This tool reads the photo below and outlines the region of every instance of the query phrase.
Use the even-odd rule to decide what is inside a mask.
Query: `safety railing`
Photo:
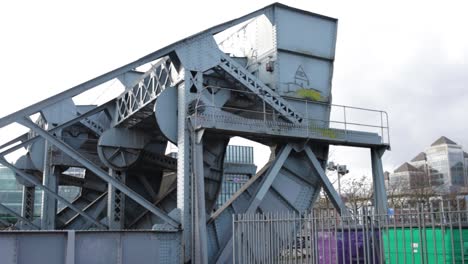
[[[294,124],[285,120],[279,113],[275,111],[265,102],[261,100],[252,92],[220,87],[209,86],[199,93],[192,110],[192,118],[197,126],[213,127],[225,124],[232,127],[246,127],[252,130],[269,130],[276,134],[286,133],[291,134],[292,130],[296,130],[298,135],[306,137],[314,137],[345,140],[353,136],[365,136],[362,132],[373,133],[379,136],[380,144],[390,145],[390,136],[388,114],[384,111],[341,105],[329,104],[324,102],[294,98],[286,98],[293,108],[302,113],[304,117],[300,124]],[[226,102],[226,97],[232,98],[234,102]]]
[[[366,212],[350,217],[342,217],[335,213],[314,211],[301,214],[284,212],[259,214],[233,215],[233,263],[322,263],[326,264],[345,263],[468,263],[468,210],[414,207],[410,211],[402,209],[401,213],[395,214],[376,215]]]

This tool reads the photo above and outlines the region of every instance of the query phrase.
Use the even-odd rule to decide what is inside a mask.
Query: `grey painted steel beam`
[[[388,208],[388,204],[387,195],[385,187],[385,182],[383,169],[381,157],[382,157],[386,149],[382,148],[378,149],[379,148],[371,148],[372,177],[373,177],[374,201],[374,209],[376,214],[381,215],[387,214]]]
[[[166,264],[181,263],[180,244],[180,232],[158,232],[153,230],[137,231],[98,231],[88,230],[84,231],[62,230],[55,231],[17,231],[2,234],[0,241],[0,263],[5,264],[27,264],[31,263],[52,264],[117,264],[153,263]]]
[[[193,178],[192,180],[195,190],[193,191],[194,197],[192,197],[194,211],[193,209],[192,214],[194,225],[192,231],[192,233],[194,244],[192,248],[192,263],[208,263],[208,247],[206,222],[205,196],[204,181],[203,147],[202,143],[197,142],[196,137],[197,132],[192,132],[192,136],[193,166]]]
[[[350,214],[338,193],[336,191],[326,175],[320,163],[313,152],[309,146],[306,146],[304,149],[317,175],[319,175],[319,179],[326,193],[335,207],[337,209],[341,216],[349,216]]]
[[[31,221],[33,220],[34,216],[34,210],[35,192],[35,188],[34,186],[30,187],[27,186],[23,186],[22,191],[22,202],[21,215],[25,218]]]
[[[153,188],[151,184],[144,175],[140,174],[137,174],[137,178],[142,185],[145,190],[150,196],[152,200],[152,201],[156,201],[158,195],[156,191]]]
[[[269,168],[261,183],[256,192],[253,196],[249,202],[249,206],[245,213],[249,214],[255,213],[255,212],[273,183],[281,168],[285,162],[292,150],[291,144],[286,144],[288,145],[283,146],[279,153]],[[229,263],[231,259],[232,255],[233,241],[231,237],[222,250],[217,260],[216,259],[216,263]]]
[[[67,232],[66,251],[66,255],[65,264],[75,264],[75,231],[73,230],[68,230]]]
[[[47,131],[50,133],[54,132],[72,125],[79,122],[81,120],[88,117],[103,111],[109,107],[111,103],[115,101],[114,99],[107,102],[102,105],[95,108],[74,118]],[[0,156],[4,156],[15,151],[19,149],[35,142],[35,141],[40,139],[40,136],[36,136],[34,137],[29,139],[4,151],[0,153]],[[8,146],[7,143],[2,146],[4,147]],[[12,139],[10,142],[14,143]]]
[[[23,223],[36,229],[40,230],[41,228],[30,221],[30,220],[23,217],[19,214],[17,213],[13,210],[9,208],[1,203],[0,204],[0,210],[2,210],[8,213],[13,215],[19,219],[23,221]]]
[[[177,102],[178,106],[177,125],[178,123],[177,132],[178,159],[177,164],[177,208],[179,208],[181,213],[181,221],[183,232],[182,231],[183,251],[183,256],[184,262],[190,261],[192,250],[191,252],[192,245],[191,234],[192,230],[191,207],[192,202],[190,198],[191,190],[190,175],[191,171],[189,155],[190,147],[190,139],[187,122],[187,107],[189,98],[187,96],[190,94],[185,90],[190,87],[190,80],[186,80],[177,87],[178,93]],[[186,71],[186,75],[191,73]]]
[[[20,141],[22,142],[27,140],[28,138],[28,133],[24,133],[23,135],[16,137],[16,138],[5,143],[0,146],[0,149],[2,149],[11,145],[15,143]]]
[[[43,129],[38,126],[28,118],[24,118],[20,123],[24,125],[35,131],[39,135],[71,157],[101,178],[108,183],[113,184],[111,185],[122,192],[130,198],[172,226],[177,228],[179,227],[179,223],[173,219],[168,216],[165,212],[160,209],[156,207],[150,202],[145,199],[137,193],[126,186],[114,178],[110,176],[104,171],[93,163],[87,159],[81,154],[62,141],[53,136]]]
[[[52,197],[49,193],[43,193],[42,199],[41,218],[41,228],[44,230],[54,230],[56,225],[55,221],[57,212],[57,200]],[[54,191],[56,193],[58,193],[58,175],[61,172],[57,172],[58,168],[49,164],[50,159],[52,154],[52,150],[50,145],[46,140],[45,145],[44,161],[43,174],[43,185]]]
[[[99,227],[105,229],[108,227],[104,225],[97,221],[89,215],[78,208],[61,196],[54,192],[46,186],[42,185],[40,181],[36,178],[18,169],[7,161],[6,161],[4,157],[0,157],[0,163],[7,167],[23,178],[29,182],[33,184],[45,192],[49,193],[50,195],[59,201],[65,204],[73,210],[81,215],[89,221],[92,222]]]
[[[255,213],[255,212],[273,183],[281,168],[288,157],[292,150],[292,145],[288,144],[283,146],[278,155],[269,169],[261,183],[259,188],[254,196],[251,201],[246,213]]]
[[[270,8],[272,8],[272,5],[266,7],[236,19],[217,25],[199,33],[162,48],[130,63],[99,76],[46,99],[8,115],[0,119],[0,128],[12,123],[25,116],[29,116],[36,113],[49,106],[82,93],[90,89],[106,82],[119,76],[144,64],[151,62],[172,52],[178,45],[182,45],[189,40],[197,38],[201,35],[206,34],[212,35],[224,30],[236,24],[241,23],[247,20],[260,15]]]
[[[110,184],[108,184],[108,197],[107,209],[108,223],[109,229],[124,229],[125,209],[125,195],[120,191],[114,187]],[[109,173],[111,174],[113,178],[124,184],[125,184],[126,180],[126,173],[109,169]]]

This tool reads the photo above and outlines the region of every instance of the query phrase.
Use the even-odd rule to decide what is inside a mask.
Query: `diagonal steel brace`
[[[331,201],[342,217],[345,216],[350,216],[349,212],[339,195],[333,187],[332,183],[329,180],[315,155],[309,146],[306,146],[304,149],[311,163],[313,168],[318,176],[319,174],[319,179],[324,189]]]
[[[23,217],[19,214],[15,212],[15,211],[0,203],[0,210],[2,210],[8,213],[13,215],[24,222],[27,225],[39,230],[41,229],[40,227],[31,222],[27,219]]]
[[[46,140],[61,150],[65,153],[101,178],[105,181],[110,184],[136,202],[172,226],[177,228],[179,227],[179,223],[170,217],[163,211],[155,206],[140,195],[128,187],[109,175],[109,174],[84,157],[84,156],[72,148],[67,144],[57,138],[53,136],[48,132],[38,126],[28,118],[25,117],[22,121],[18,121],[23,125],[31,129]]]
[[[7,161],[2,157],[0,159],[0,163],[7,167],[26,180],[33,184],[37,187],[50,194],[51,196],[70,207],[70,208],[76,212],[81,215],[89,221],[92,222],[99,227],[107,230],[107,226],[101,223],[83,211],[55,192],[44,185],[38,180],[34,177],[18,169]]]

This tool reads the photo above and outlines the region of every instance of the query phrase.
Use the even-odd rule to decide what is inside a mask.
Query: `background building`
[[[223,204],[227,201],[255,174],[257,168],[254,163],[254,156],[253,147],[247,146],[242,146],[228,145],[226,151],[224,165],[224,177],[222,185],[220,194],[217,201],[217,208]]]
[[[0,166],[0,201],[1,203],[21,215],[22,199],[22,194],[23,186],[17,183],[14,173],[6,167]],[[59,186],[59,195],[70,201],[74,200],[80,193],[80,188],[73,186]],[[36,189],[34,201],[34,213],[35,217],[39,217],[41,212],[42,198],[43,191]],[[80,168],[70,168],[63,174],[65,174],[77,177],[84,177],[85,170]],[[2,220],[6,220],[10,222],[16,222],[16,218],[4,212],[0,211],[0,217]],[[65,206],[60,201],[58,204],[58,211]]]
[[[438,139],[428,148],[414,157],[410,162],[406,162],[396,169],[390,176],[390,187],[398,188],[400,192],[407,190],[412,190],[431,187],[429,188],[436,194],[446,194],[464,192],[468,183],[468,154],[464,152],[462,147],[453,141],[444,136]]]

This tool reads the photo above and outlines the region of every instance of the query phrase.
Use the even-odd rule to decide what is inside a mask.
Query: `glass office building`
[[[13,172],[9,169],[0,165],[0,202],[4,205],[18,213],[21,213],[22,199],[22,194],[23,186],[17,183],[16,179]],[[35,195],[35,216],[39,216],[40,214],[42,196],[42,192],[36,190]],[[6,219],[13,218],[12,216],[8,215],[4,212],[0,212],[2,219]]]
[[[228,145],[226,151],[224,165],[224,177],[221,189],[221,192],[218,198],[217,207],[221,206],[233,196],[256,172],[256,167],[254,164],[253,151],[253,147],[247,146],[242,146]]]
[[[391,176],[397,178],[402,174],[407,175],[411,174],[417,176],[411,176],[414,178],[424,175],[424,179],[428,186],[432,186],[433,190],[441,194],[457,192],[468,186],[468,154],[464,152],[462,146],[451,140],[446,137],[442,136],[433,143],[425,151],[420,153],[409,162],[410,167],[401,165]],[[409,186],[409,189],[415,188],[415,186]]]
[[[437,189],[442,192],[447,192],[456,191],[458,187],[462,187],[466,185],[466,174],[464,154],[462,147],[446,137],[441,137],[436,141],[425,151],[427,160],[426,161],[429,168],[429,174],[432,186],[437,187]]]
[[[6,167],[0,166],[0,202],[7,207],[20,214],[22,205],[22,196],[23,186],[17,182],[14,173]],[[59,186],[59,194],[70,202],[79,195],[80,189],[79,187],[69,186]],[[41,212],[42,195],[42,191],[36,188],[34,203],[34,213],[35,217],[39,217]],[[84,170],[79,168],[71,168],[64,173],[77,177],[84,177]],[[14,220],[14,217],[3,212],[0,212],[0,216],[5,220]],[[58,210],[64,207],[64,204],[58,202]]]

